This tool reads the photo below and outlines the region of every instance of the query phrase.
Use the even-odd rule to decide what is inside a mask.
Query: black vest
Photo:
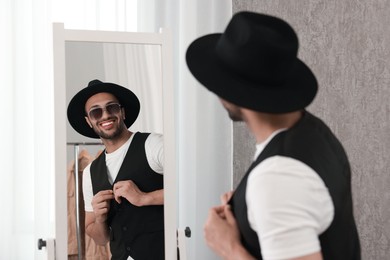
[[[333,221],[327,230],[319,236],[323,258],[325,260],[360,260],[360,244],[353,214],[353,208],[351,190],[351,175],[350,166],[345,152],[341,144],[326,125],[319,119],[307,112],[305,112],[304,116],[296,125],[289,129],[276,135],[264,149],[248,170],[238,186],[230,202],[240,230],[242,243],[249,252],[258,259],[262,259],[258,236],[256,232],[250,228],[247,215],[247,207],[245,197],[247,181],[250,171],[267,158],[277,155],[293,158],[302,162],[309,166],[321,177],[329,191],[334,207],[335,213]]]
[[[110,248],[113,259],[126,259],[130,256],[137,260],[153,260],[164,259],[164,213],[163,206],[147,206],[139,207],[131,205],[126,199],[122,199],[122,203],[118,204],[115,200],[111,201],[107,222],[110,232]],[[148,192],[158,190],[163,188],[163,176],[153,171],[148,164],[145,151],[145,141],[150,133],[135,133],[135,134],[114,183],[124,180],[131,180],[138,186],[141,191]],[[109,184],[104,151],[91,165],[91,176],[93,191],[94,195],[102,190],[113,189],[113,185]]]

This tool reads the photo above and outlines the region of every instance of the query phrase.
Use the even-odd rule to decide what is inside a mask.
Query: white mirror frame
[[[170,260],[177,260],[177,241],[176,237],[177,223],[177,206],[176,163],[175,122],[173,78],[172,47],[171,33],[165,29],[161,29],[159,33],[120,32],[81,30],[73,30],[65,29],[63,23],[53,23],[54,81],[54,105],[55,109],[54,113],[55,131],[55,197],[55,259],[67,259],[67,206],[67,202],[66,171],[67,167],[66,142],[66,124],[67,120],[66,113],[66,87],[65,64],[65,41],[90,42],[127,43],[134,44],[152,44],[161,46],[162,62],[163,122],[164,150],[164,214],[165,236],[165,259]]]

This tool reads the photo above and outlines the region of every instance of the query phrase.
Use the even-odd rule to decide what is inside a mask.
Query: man
[[[271,16],[249,12],[240,12],[233,16],[224,33],[207,35],[195,40],[188,48],[186,58],[188,66],[193,75],[207,88],[218,96],[233,121],[244,121],[257,140],[255,160],[233,193],[228,193],[223,196],[222,205],[210,210],[204,229],[206,241],[211,248],[224,259],[326,259],[337,260],[360,259],[360,246],[352,208],[351,182],[350,169],[347,157],[342,146],[326,125],[319,119],[305,110],[315,97],[317,90],[317,82],[312,72],[302,61],[297,58],[298,40],[294,30],[284,21]]]
[[[92,237],[97,244],[104,245],[109,241],[112,259],[133,259],[138,260],[151,259],[164,259],[164,226],[163,203],[164,199],[163,190],[163,149],[162,136],[157,134],[139,133],[132,133],[128,129],[138,117],[140,106],[138,99],[133,92],[126,88],[112,83],[104,83],[98,80],[93,80],[73,97],[69,104],[67,113],[69,122],[78,133],[91,138],[100,138],[105,146],[105,151],[89,165],[85,169],[83,175],[83,192],[85,203],[86,217],[85,222],[87,234]]]

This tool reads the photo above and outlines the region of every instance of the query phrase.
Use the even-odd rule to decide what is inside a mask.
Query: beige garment
[[[80,225],[81,249],[82,259],[91,260],[101,260],[110,259],[111,255],[110,252],[109,245],[101,246],[97,245],[89,236],[85,234],[85,220],[84,201],[82,191],[82,174],[84,169],[93,159],[86,150],[82,150],[79,154],[78,161],[79,171],[78,169],[79,192]],[[77,237],[76,220],[75,183],[74,170],[75,164],[73,159],[68,165],[67,176],[67,183],[68,195],[67,199],[68,213],[68,259],[78,259],[78,248]]]

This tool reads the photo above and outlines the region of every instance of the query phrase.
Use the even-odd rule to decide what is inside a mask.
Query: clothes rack
[[[78,158],[79,154],[80,146],[97,146],[97,145],[101,146],[104,144],[100,142],[67,142],[68,147],[69,146],[73,146],[74,148],[74,163],[75,167],[74,167],[75,189],[75,194],[76,216],[76,234],[78,250],[78,259],[82,260],[81,243],[80,218],[79,199],[80,195],[79,190],[79,181],[78,177],[79,167]]]

